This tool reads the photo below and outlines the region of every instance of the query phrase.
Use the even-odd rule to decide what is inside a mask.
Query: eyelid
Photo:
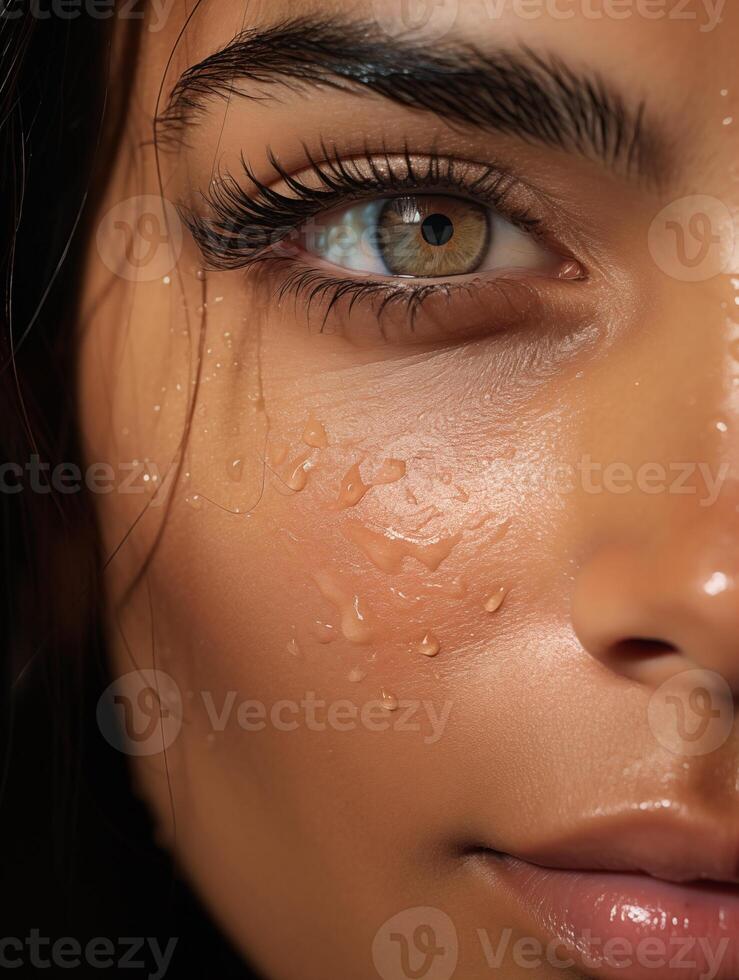
[[[289,175],[270,151],[269,164],[276,179],[270,184],[264,183],[242,157],[243,183],[227,172],[214,181],[204,195],[207,213],[203,215],[183,206],[179,210],[207,264],[216,269],[246,268],[255,261],[262,261],[266,252],[293,236],[302,223],[336,207],[380,195],[388,196],[395,192],[452,192],[490,206],[511,222],[566,258],[576,260],[570,250],[549,231],[544,197],[505,168],[446,156],[412,153],[407,148],[401,153],[368,153],[346,159],[324,147],[323,159],[315,159],[304,147],[307,167]]]

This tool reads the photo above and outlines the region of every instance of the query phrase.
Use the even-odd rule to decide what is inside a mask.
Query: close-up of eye
[[[0,337],[0,540],[3,624],[0,733],[0,973],[26,978],[118,976],[152,980],[739,980],[739,2],[715,0],[14,0],[0,12],[0,151],[3,168]]]
[[[470,200],[439,195],[409,195],[357,204],[325,216],[314,222],[302,243],[308,253],[340,268],[379,275],[418,278],[445,278],[481,272],[528,269],[545,272],[554,265],[554,258],[532,238],[531,233],[517,228],[489,208]]]

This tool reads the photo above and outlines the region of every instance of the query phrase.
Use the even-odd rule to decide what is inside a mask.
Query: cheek
[[[152,331],[152,297],[164,308],[173,300],[162,288],[145,296],[148,316],[133,317],[113,402],[116,430],[135,458],[155,461],[161,481],[168,474],[168,499],[137,523],[119,560],[120,591],[153,547],[147,579],[154,596],[163,657],[188,689],[247,687],[262,698],[279,698],[322,681],[330,688],[381,698],[389,710],[421,677],[432,682],[485,655],[510,590],[523,580],[532,589],[531,560],[541,553],[542,500],[521,496],[519,461],[540,459],[550,435],[539,404],[531,404],[531,382],[501,392],[501,378],[520,355],[480,345],[392,358],[390,351],[368,354],[330,336],[296,330],[293,317],[242,315],[240,298],[194,278],[187,282],[190,330],[171,306],[162,319],[178,325],[149,337],[146,358],[140,357],[144,330]],[[103,514],[114,536],[137,520],[142,500],[116,501]],[[177,479],[178,442],[186,435]]]

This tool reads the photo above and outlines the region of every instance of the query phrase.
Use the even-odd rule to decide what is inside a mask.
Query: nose
[[[696,668],[720,674],[737,697],[739,693],[739,551],[737,544],[736,512],[734,506],[724,520],[697,520],[692,527],[682,527],[656,541],[609,544],[598,549],[583,565],[575,583],[572,612],[574,628],[584,648],[609,670],[647,686],[656,687],[680,672]]]

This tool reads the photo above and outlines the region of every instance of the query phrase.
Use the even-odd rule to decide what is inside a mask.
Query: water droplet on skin
[[[312,634],[319,643],[324,644],[331,643],[336,637],[336,631],[334,626],[319,620],[316,620],[312,628]]]
[[[360,597],[342,585],[333,573],[322,569],[314,575],[314,579],[322,595],[339,611],[341,630],[342,634],[349,642],[361,645],[366,645],[372,642],[373,634],[369,613]]]
[[[196,272],[196,278],[200,281],[204,281],[206,277],[206,272],[202,269],[198,269]]]
[[[305,489],[308,481],[309,470],[311,470],[310,453],[306,453],[299,457],[288,466],[288,475],[285,482],[289,489],[299,492]]]
[[[355,506],[364,496],[371,487],[363,483],[360,473],[359,464],[354,464],[347,472],[343,478],[336,503],[339,509],[344,509]]]
[[[584,272],[582,267],[577,261],[571,260],[564,263],[559,272],[559,278],[566,280],[576,280],[582,278],[584,274]]]
[[[713,427],[719,432],[723,434],[727,432],[729,428],[728,424],[723,420],[717,420],[713,423]]]
[[[306,424],[302,435],[302,439],[305,444],[313,448],[326,448],[328,441],[326,431],[322,423],[311,416],[308,420]]]
[[[399,705],[398,700],[393,694],[389,692],[383,687],[380,692],[380,697],[383,708],[388,711],[396,711]]]
[[[729,116],[723,119],[723,123],[721,123],[725,126],[730,126],[733,122],[733,117]]]
[[[300,657],[302,653],[301,649],[296,639],[292,638],[288,642],[286,646],[288,653],[295,657]]]
[[[228,467],[228,474],[231,480],[238,482],[242,479],[243,471],[243,459],[239,458],[232,460]]]
[[[162,281],[164,285],[168,285],[171,283],[171,279],[169,275],[165,275],[162,280]]]
[[[202,507],[203,501],[201,496],[197,494],[194,494],[185,498],[186,503],[191,507],[196,510],[200,510]]]
[[[159,404],[155,404],[153,407],[154,412],[157,413],[161,411],[161,405]]]
[[[358,668],[353,668],[348,675],[348,680],[352,683],[359,683],[365,678],[366,674]]]
[[[426,633],[418,645],[418,652],[427,657],[433,657],[437,656],[440,650],[440,643],[436,636],[432,633]]]
[[[497,591],[490,595],[486,600],[484,604],[485,611],[491,614],[496,612],[501,607],[506,595],[506,590],[504,587],[500,587]]]
[[[392,530],[375,531],[357,523],[353,522],[346,525],[343,530],[348,539],[358,547],[375,566],[386,572],[397,573],[402,570],[403,562],[406,558],[413,558],[432,571],[436,571],[441,564],[451,553],[462,537],[461,532],[451,535],[438,537],[429,541],[413,541]]]
[[[396,482],[401,479],[406,475],[406,465],[405,461],[399,459],[389,458],[384,460],[379,469],[373,477],[371,482],[373,486],[390,484]]]

